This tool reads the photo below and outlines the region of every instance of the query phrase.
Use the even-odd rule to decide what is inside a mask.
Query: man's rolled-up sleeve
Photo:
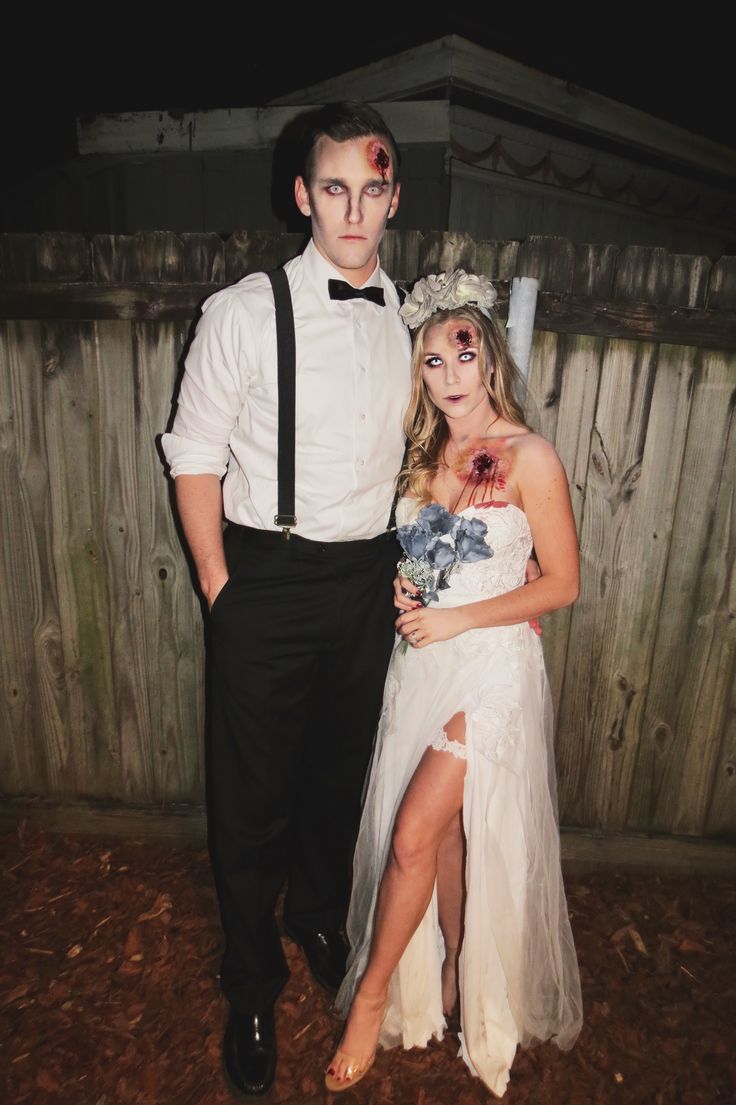
[[[184,475],[215,474],[221,478],[227,470],[230,438],[246,399],[248,374],[245,362],[246,352],[249,347],[244,330],[248,329],[247,316],[230,290],[215,295],[206,303],[187,357],[172,432],[162,435],[162,446],[173,477]]]

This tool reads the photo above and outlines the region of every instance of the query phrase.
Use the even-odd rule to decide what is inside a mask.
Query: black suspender
[[[277,513],[274,518],[274,524],[281,528],[287,540],[297,523],[295,512],[295,433],[296,411],[296,357],[293,309],[288,279],[285,270],[280,268],[267,273],[273,291],[275,306],[277,345],[278,420],[277,492]],[[390,531],[395,528],[395,513],[399,495],[398,482],[387,527]],[[397,286],[400,302],[403,303],[406,292]],[[401,468],[405,465],[408,450],[408,441]]]
[[[396,484],[387,527],[387,530],[392,531],[396,529],[396,511],[401,491],[401,483],[400,481],[401,473],[406,465],[408,459],[409,449],[409,442],[407,438],[400,471],[396,480]]]
[[[277,513],[274,518],[274,524],[282,529],[286,538],[290,537],[290,531],[297,523],[295,512],[295,464],[296,366],[295,335],[292,303],[287,276],[282,268],[267,273],[272,287],[276,307],[278,409]]]
[[[409,451],[409,442],[407,438],[405,443],[405,447],[400,471],[397,476],[395,489],[388,522],[387,530],[392,531],[396,529],[396,510],[400,496],[401,487],[400,480],[401,473],[406,465]],[[399,298],[399,307],[403,306],[407,293],[405,289],[396,283],[395,287]]]

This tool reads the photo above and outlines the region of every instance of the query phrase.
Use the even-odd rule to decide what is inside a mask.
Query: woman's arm
[[[416,609],[401,615],[395,624],[404,637],[416,634],[416,647],[452,637],[469,629],[517,624],[569,605],[576,600],[579,590],[579,565],[577,541],[566,475],[553,446],[536,436],[527,441],[516,462],[515,480],[528,521],[542,574],[539,578],[508,592],[492,598],[450,609]]]

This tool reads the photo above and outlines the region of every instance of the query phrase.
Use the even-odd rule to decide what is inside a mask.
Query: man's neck
[[[359,269],[345,269],[337,266],[333,260],[321,249],[319,244],[313,238],[312,241],[315,248],[322,258],[348,283],[353,287],[357,288],[362,286],[373,274],[376,268],[378,261],[378,254],[374,254],[367,264]]]

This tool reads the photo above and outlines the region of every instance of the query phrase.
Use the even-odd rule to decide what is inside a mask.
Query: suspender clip
[[[291,529],[296,526],[297,522],[296,516],[292,514],[277,514],[274,518],[274,524],[282,529],[282,533],[287,540],[291,537]]]

